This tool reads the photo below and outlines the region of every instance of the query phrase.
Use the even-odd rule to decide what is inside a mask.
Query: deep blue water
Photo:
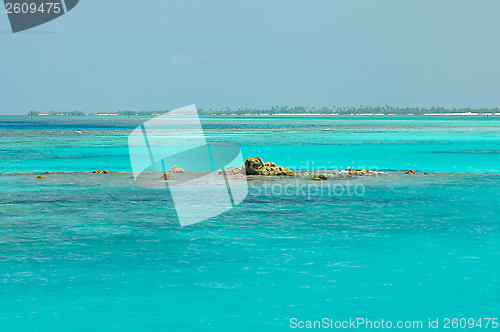
[[[183,228],[178,223],[169,191],[137,188],[131,174],[115,173],[104,175],[78,173],[50,174],[51,180],[33,180],[33,174],[9,173],[49,171],[72,172],[107,168],[113,171],[130,171],[126,145],[127,134],[145,119],[128,119],[47,117],[42,125],[25,123],[28,118],[0,117],[0,225],[0,331],[123,331],[290,331],[290,318],[305,321],[327,318],[341,321],[360,317],[381,321],[422,321],[425,329],[431,320],[450,318],[484,318],[500,317],[499,287],[500,267],[499,124],[496,119],[328,119],[203,118],[210,141],[232,141],[241,145],[244,157],[257,155],[285,166],[342,168],[365,165],[381,169],[429,171],[429,175],[382,174],[378,176],[326,180],[322,189],[305,175],[294,179],[250,179],[249,195],[238,207],[210,220]],[[276,190],[291,184],[289,191]]]

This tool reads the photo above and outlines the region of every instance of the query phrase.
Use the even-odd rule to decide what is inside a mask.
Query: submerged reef
[[[324,181],[330,179],[335,180],[366,176],[395,174],[414,175],[420,174],[425,175],[430,173],[424,172],[419,173],[412,169],[405,171],[375,171],[362,168],[357,169],[348,167],[342,170],[338,170],[321,168],[316,170],[293,170],[286,167],[278,166],[272,162],[265,162],[259,157],[248,157],[242,166],[231,166],[214,173],[220,175],[233,175],[233,178],[244,178],[248,176],[282,176],[291,177],[308,178],[313,180]],[[210,172],[193,172],[182,169],[175,165],[168,172],[164,172],[158,179],[165,180],[172,180],[176,176],[173,174],[186,173],[212,173]],[[71,172],[74,173],[106,174],[111,173],[107,170],[100,171],[99,169],[92,172]],[[42,180],[51,178],[39,175],[32,179],[37,179]],[[112,172],[115,173],[131,173],[129,172]],[[50,174],[48,171],[41,174]],[[55,174],[61,173],[57,171]]]

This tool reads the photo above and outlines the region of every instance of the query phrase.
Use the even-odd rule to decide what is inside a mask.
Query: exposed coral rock
[[[234,178],[245,178],[246,176],[244,174],[240,173],[236,173],[234,176]]]
[[[264,167],[264,163],[260,157],[255,157],[257,158],[248,158],[245,162],[243,167],[245,168],[247,174],[252,175],[261,175],[261,171],[260,170]]]
[[[102,173],[103,174],[107,174],[110,173],[106,170],[103,170]]]
[[[175,165],[174,165],[170,171],[170,173],[185,173],[188,172],[180,168]]]
[[[343,172],[348,172],[346,173],[350,176],[360,176],[377,174],[377,172],[372,171],[364,169],[354,169],[348,168]]]
[[[51,179],[49,177],[41,176],[43,175],[39,175],[34,178],[35,179]]]
[[[92,172],[95,174],[102,174],[103,172],[99,170],[96,170]]]
[[[173,179],[173,176],[171,172],[166,172],[159,178],[165,180]]]
[[[327,176],[326,176],[322,174],[318,174],[320,175],[315,175],[313,178],[313,180],[327,180]]]
[[[244,168],[247,175],[256,175],[277,176],[281,175],[288,176],[295,176],[294,172],[290,169],[279,166],[271,162],[264,163],[260,157],[253,158],[249,158],[245,161]]]
[[[242,174],[243,176],[244,171],[244,167],[240,167],[232,166],[217,172],[217,174],[226,174],[230,175],[237,174]]]
[[[405,174],[416,174],[418,173],[414,170],[409,170],[409,171],[402,173]]]

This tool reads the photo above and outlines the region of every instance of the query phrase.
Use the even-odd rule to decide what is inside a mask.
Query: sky
[[[212,109],[248,107],[261,109],[276,106],[332,107],[369,105],[373,106],[471,108],[500,107],[500,1],[386,0],[301,0],[228,1],[216,0],[82,0],[73,10],[55,20],[26,31],[13,34],[6,14],[0,11],[0,114],[26,114],[30,111],[73,111],[96,112],[126,110],[169,110],[193,104],[205,110]]]

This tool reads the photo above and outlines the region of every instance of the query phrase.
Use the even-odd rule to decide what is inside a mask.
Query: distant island
[[[496,108],[489,109],[485,108],[475,109],[470,108],[448,109],[442,107],[422,108],[403,108],[388,106],[380,107],[363,106],[357,107],[337,107],[329,108],[327,107],[319,108],[276,106],[269,109],[262,109],[240,108],[237,110],[232,110],[228,107],[224,109],[216,110],[208,109],[210,110],[197,109],[200,116],[221,115],[237,115],[241,116],[250,115],[259,115],[263,116],[268,115],[338,115],[346,116],[353,115],[363,116],[402,115],[424,116],[431,115],[476,115],[489,116],[500,115],[500,109]],[[97,115],[134,116],[154,116],[166,113],[169,110],[145,111],[137,111],[121,110],[119,111],[112,111],[87,113],[80,111],[61,111],[41,112],[31,111],[27,114],[31,116],[46,115],[67,115],[74,116]]]

